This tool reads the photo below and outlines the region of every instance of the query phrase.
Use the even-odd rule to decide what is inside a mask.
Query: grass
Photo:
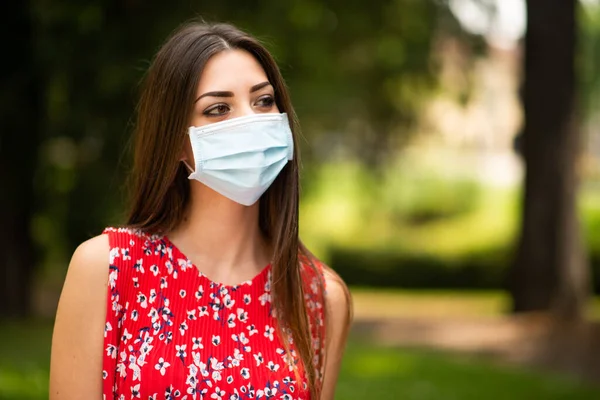
[[[515,368],[496,365],[471,358],[453,356],[420,349],[384,348],[369,344],[355,342],[350,344],[346,353],[338,385],[337,399],[383,399],[428,400],[440,399],[453,400],[528,400],[532,399],[557,400],[588,400],[600,398],[600,389],[590,387],[561,376],[543,374]]]
[[[421,349],[387,348],[376,344],[351,340],[347,348],[339,379],[336,399],[346,400],[370,398],[374,399],[435,400],[443,398],[464,400],[485,398],[489,400],[509,399],[513,400],[539,398],[546,400],[560,399],[585,400],[600,398],[600,389],[587,386],[565,377],[529,371],[506,366],[497,365],[478,359],[435,352]],[[30,400],[47,399],[48,375],[51,323],[14,323],[0,326],[0,399]],[[492,295],[488,297],[493,302],[496,295]],[[366,295],[364,290],[360,296]]]

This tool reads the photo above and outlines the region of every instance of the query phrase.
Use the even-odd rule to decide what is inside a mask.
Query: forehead
[[[213,91],[226,91],[247,90],[254,85],[268,80],[265,71],[257,60],[248,51],[237,49],[233,49],[220,52],[210,58],[207,63],[200,77],[198,88],[199,95],[206,92]]]

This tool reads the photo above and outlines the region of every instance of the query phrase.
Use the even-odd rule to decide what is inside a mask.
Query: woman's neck
[[[214,281],[226,284],[236,284],[253,277],[271,261],[271,253],[267,242],[261,233],[259,226],[259,203],[246,207],[223,197],[205,186],[199,186],[195,183],[191,183],[190,201],[184,219],[176,229],[169,234],[169,239],[206,275]]]

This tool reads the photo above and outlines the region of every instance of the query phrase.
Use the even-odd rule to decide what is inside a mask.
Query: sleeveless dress
[[[177,399],[181,400],[202,399],[228,400],[243,399],[310,399],[310,394],[303,366],[291,340],[288,353],[276,332],[276,317],[272,311],[270,290],[271,267],[267,266],[251,280],[235,285],[226,285],[212,281],[198,270],[191,262],[166,236],[150,235],[124,228],[107,228],[103,233],[108,235],[110,248],[106,322],[104,331],[103,386],[103,399]],[[301,259],[303,283],[314,348],[319,349],[322,345],[317,338],[319,332],[323,333],[324,325],[323,301],[319,294],[317,273],[322,274],[322,264],[315,270],[307,267],[308,259]],[[317,375],[322,379],[322,370]]]

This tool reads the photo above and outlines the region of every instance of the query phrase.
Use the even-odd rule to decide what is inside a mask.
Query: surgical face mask
[[[189,175],[189,179],[195,179],[221,194],[236,202],[248,206],[254,204],[271,185],[289,160],[293,160],[293,140],[287,114],[277,114],[269,113],[240,117],[199,127],[190,127],[188,131],[195,162],[195,170]]]

